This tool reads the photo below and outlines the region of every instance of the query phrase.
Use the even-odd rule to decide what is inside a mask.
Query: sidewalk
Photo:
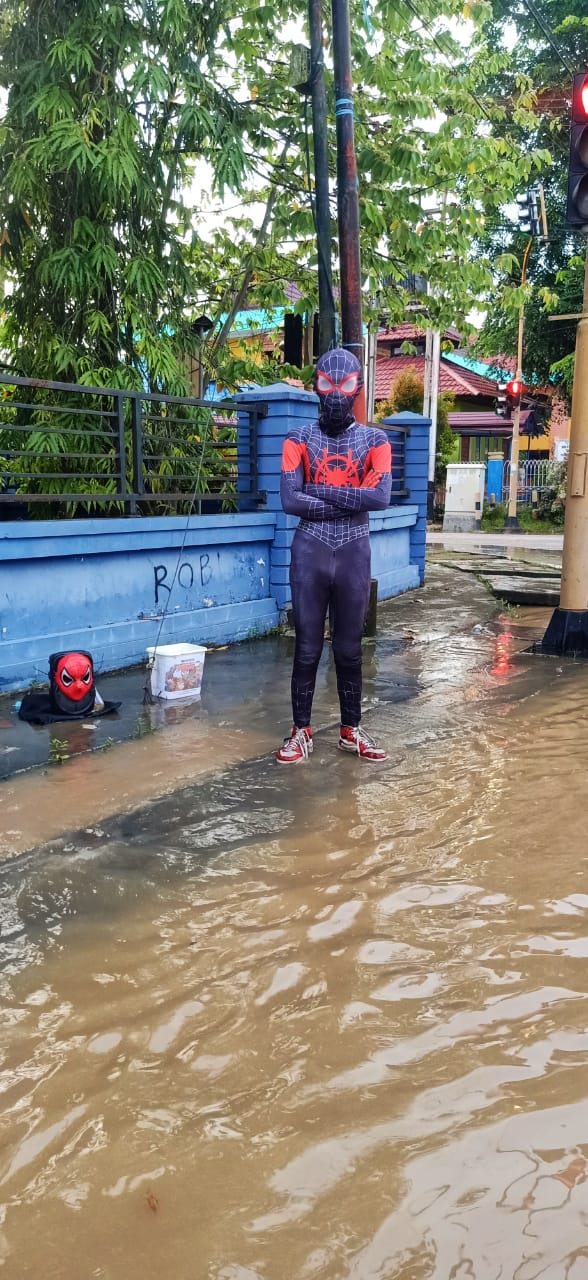
[[[454,533],[439,531],[427,531],[427,546],[438,546],[450,551],[490,554],[497,549],[507,552],[512,549],[523,549],[535,552],[551,552],[561,554],[563,547],[563,534],[529,534],[522,532],[505,533],[495,532]]]

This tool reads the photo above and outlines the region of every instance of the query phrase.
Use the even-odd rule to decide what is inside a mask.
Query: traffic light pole
[[[319,317],[319,355],[336,346],[337,334],[337,325],[332,280],[331,257],[331,233],[327,123],[327,112],[323,52],[322,0],[309,0],[310,64],[311,68],[310,81],[312,109],[315,193],[315,213],[318,265]]]
[[[516,402],[512,421],[513,425],[511,451],[511,461],[508,514],[505,525],[506,529],[511,531],[519,528],[517,516],[517,506],[519,466],[521,398],[519,394]],[[524,322],[524,303],[520,308],[518,328],[516,381],[522,382],[522,365]],[[521,288],[525,284],[528,259],[533,240],[531,236],[526,246],[524,254],[521,275]]]
[[[543,653],[588,655],[588,250],[587,246],[582,316],[577,327],[570,436],[560,603],[549,624],[540,647]]]
[[[363,369],[364,355],[362,313],[359,203],[354,131],[354,121],[349,10],[349,0],[332,0],[333,50],[337,144],[338,225],[340,266],[342,345],[356,355]],[[366,422],[365,390],[355,401],[355,415],[359,422]]]

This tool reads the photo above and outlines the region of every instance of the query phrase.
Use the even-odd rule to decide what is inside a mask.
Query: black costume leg
[[[332,599],[332,643],[337,676],[337,683],[340,703],[341,725],[357,728],[361,719],[362,673],[362,639],[369,600],[371,573],[371,559],[369,537],[362,537],[339,548],[336,552],[335,578]]]
[[[296,637],[296,642],[292,678],[292,699],[293,721],[297,728],[307,727],[310,723],[316,675],[324,643],[324,629],[332,578],[334,552],[316,538],[297,530],[292,544],[290,574],[290,580]]]

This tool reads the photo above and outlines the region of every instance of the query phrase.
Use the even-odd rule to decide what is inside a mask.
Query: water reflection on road
[[[0,1275],[61,1280],[398,1280],[553,1280],[588,1277],[587,1199],[588,1101],[587,669],[517,660],[507,624],[476,636],[475,678],[459,667],[457,639],[444,667],[419,657],[419,697],[379,704],[371,722],[396,747],[391,763],[370,773],[334,751],[332,734],[320,735],[311,765],[284,774],[260,759],[243,763],[52,853],[20,859],[5,871],[0,910],[4,964],[0,1080],[2,1100]]]

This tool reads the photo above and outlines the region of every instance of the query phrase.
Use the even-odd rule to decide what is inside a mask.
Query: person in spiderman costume
[[[283,445],[280,493],[284,512],[301,517],[292,543],[290,577],[296,639],[291,688],[294,727],[275,757],[280,764],[305,761],[313,750],[311,712],[317,670],[323,648],[325,617],[329,609],[341,718],[339,748],[372,762],[385,760],[388,756],[361,727],[362,659],[362,637],[369,598],[371,574],[368,512],[388,507],[391,490],[391,448],[384,431],[358,424],[354,418],[353,405],[363,383],[362,368],[356,357],[347,350],[335,349],[318,358],[314,383],[320,403],[319,420],[290,431]]]

